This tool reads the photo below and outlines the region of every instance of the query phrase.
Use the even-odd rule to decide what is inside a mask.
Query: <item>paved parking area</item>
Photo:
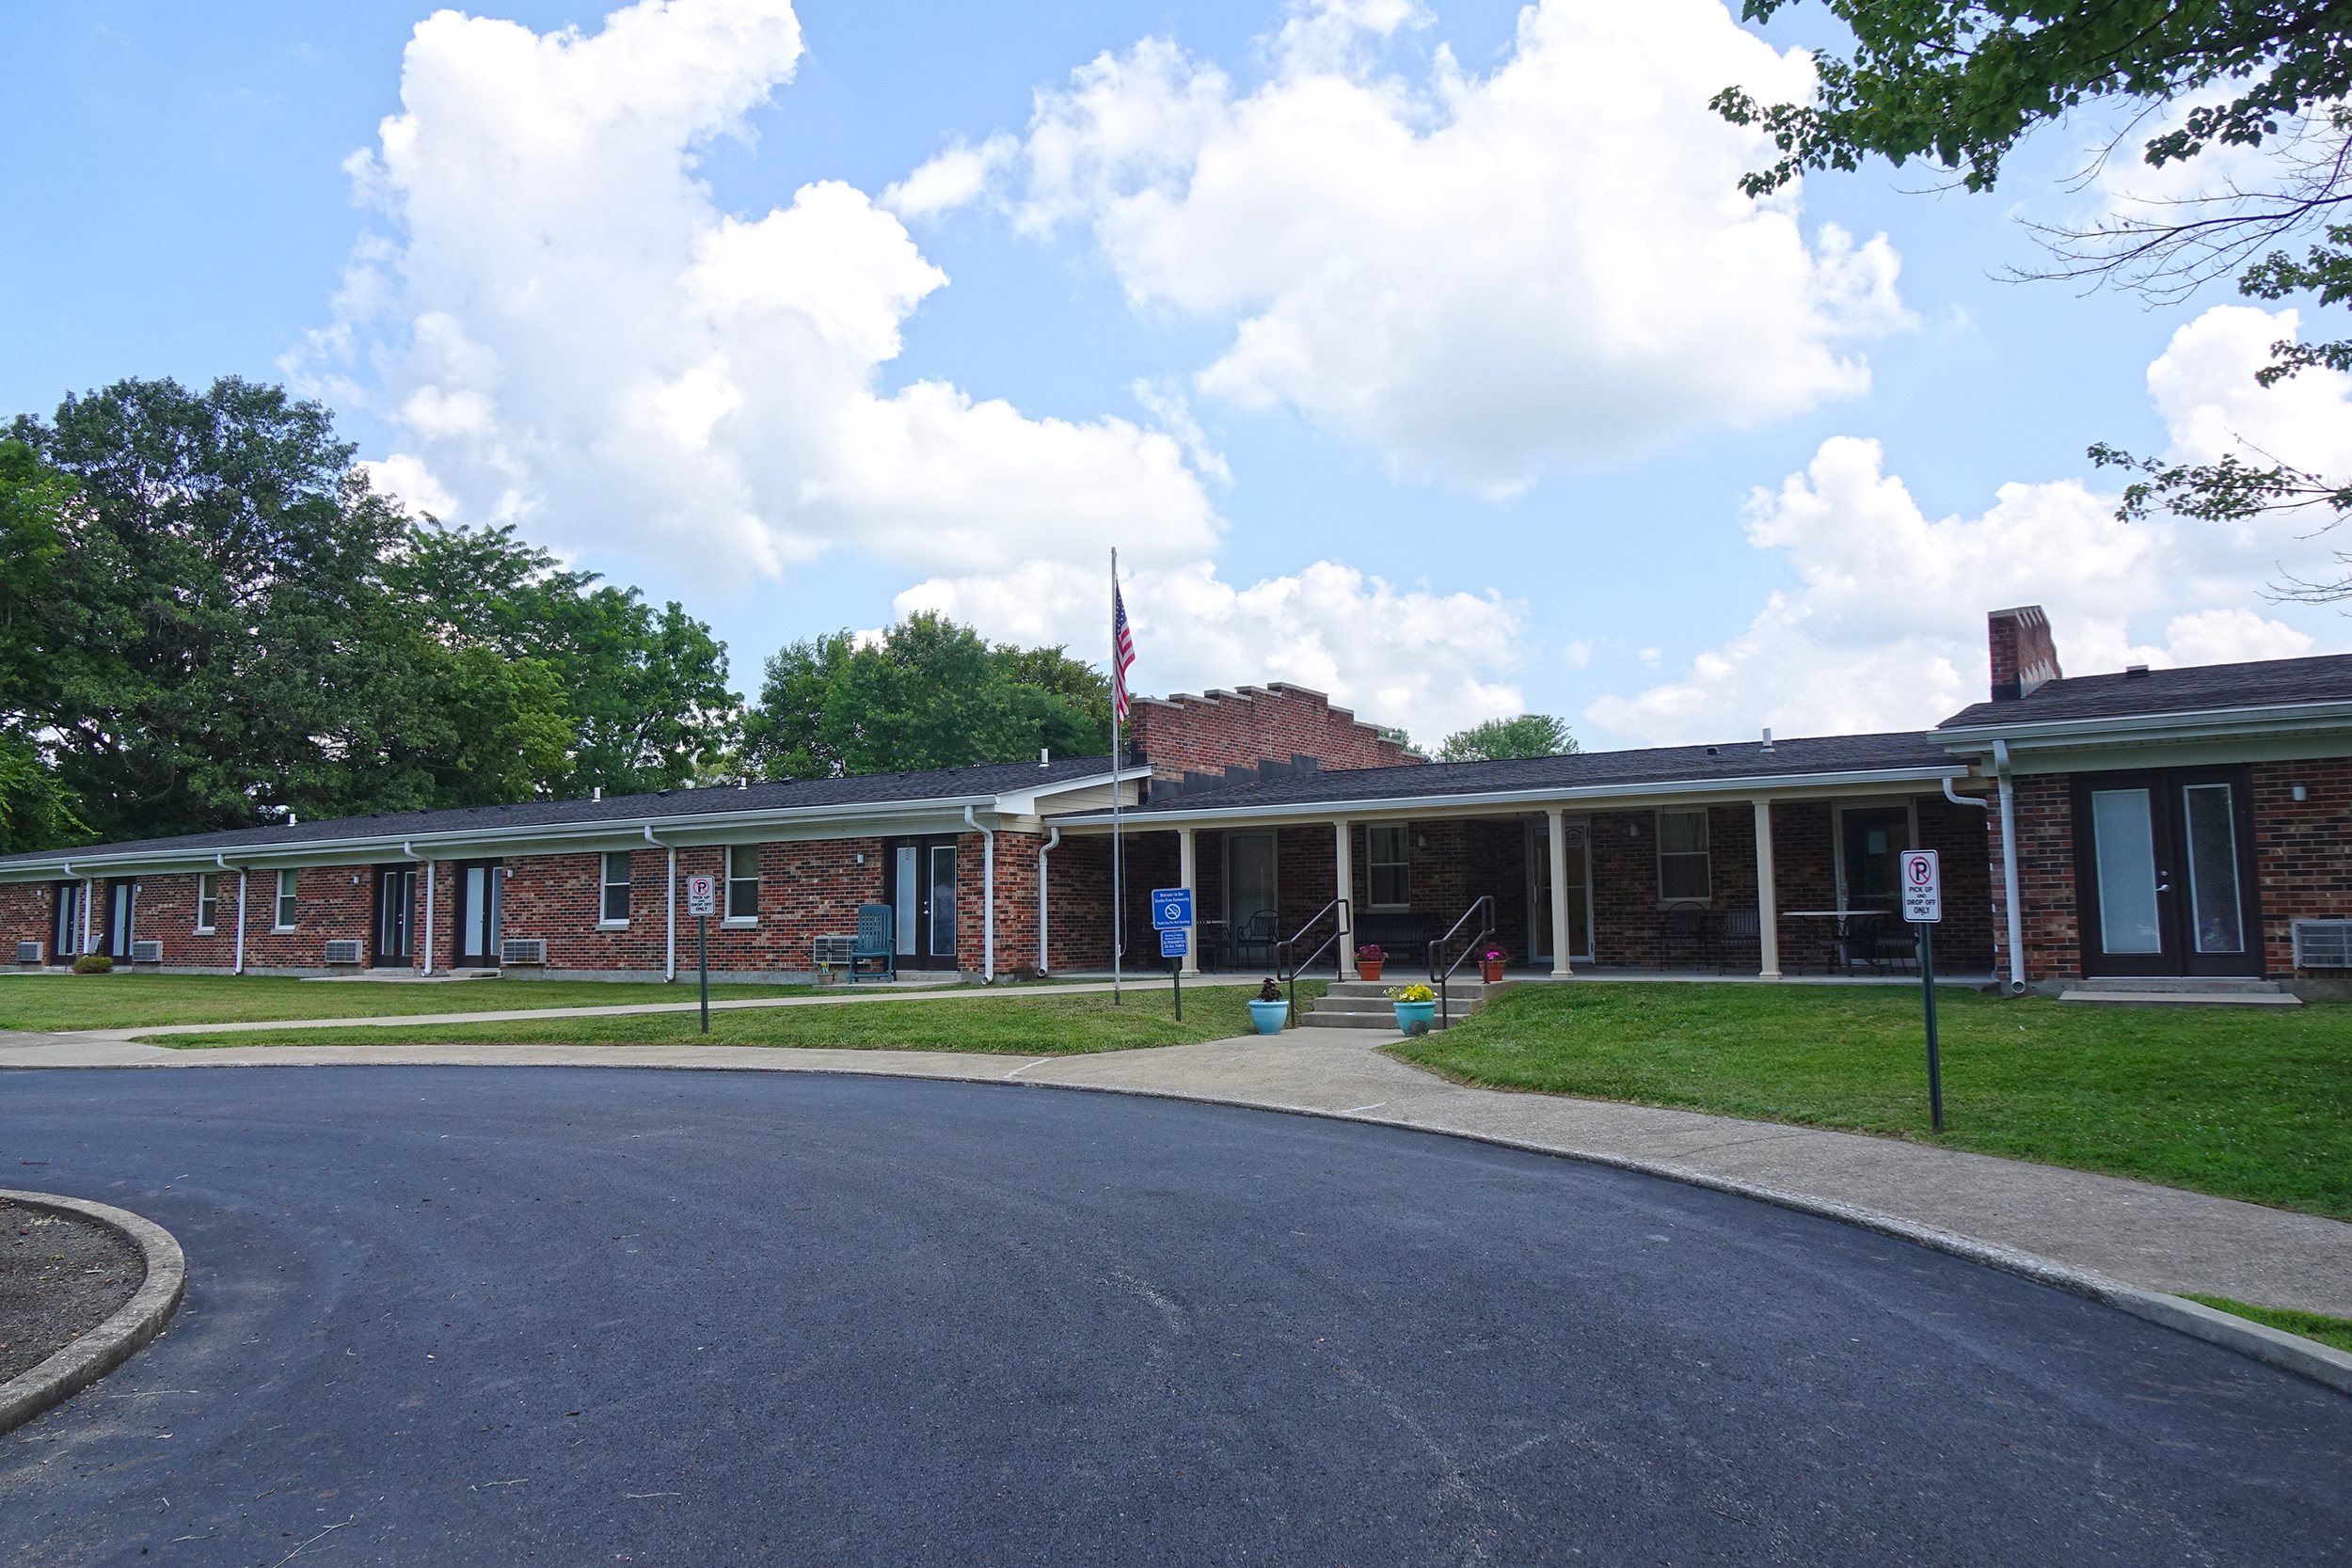
[[[1652,1178],[1392,1129],[1152,1100],[798,1074],[424,1068],[29,1072],[8,1075],[0,1132],[20,1181],[133,1207],[172,1228],[189,1254],[189,1298],[166,1338],[74,1402],[0,1440],[0,1562],[2342,1562],[2352,1551],[2352,1399],[2103,1307],[1868,1231]]]

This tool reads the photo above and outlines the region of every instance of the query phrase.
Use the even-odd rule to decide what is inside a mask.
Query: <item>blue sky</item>
[[[1741,38],[1716,0],[1625,7],[1364,0],[1002,8],[684,0],[666,9],[514,4],[433,20],[416,4],[177,6],[84,1],[14,9],[12,90],[0,104],[17,190],[0,255],[10,311],[0,399],[24,412],[126,374],[289,378],[328,402],[390,487],[464,522],[511,517],[530,536],[711,620],[745,689],[780,642],[933,605],[1006,637],[1065,639],[1095,657],[1106,550],[1123,549],[1149,689],[1298,679],[1427,739],[1492,712],[1553,711],[1597,745],[1928,723],[1977,692],[1985,608],[2046,602],[2074,669],[2344,649],[2344,616],[2269,601],[2263,584],[2328,552],[2280,529],[2225,537],[2178,522],[2124,530],[2082,451],[2093,439],[2199,456],[2242,437],[2317,464],[2352,451],[2341,377],[2257,395],[2248,377],[2284,324],[2217,290],[2170,308],[1996,277],[2036,256],[2015,218],[2095,213],[2105,189],[2056,193],[2089,128],[2035,143],[1995,197],[1932,194],[1925,171],[1814,179],[1786,212],[1760,215],[1727,187],[1754,152],[1694,103],[1726,73],[1803,69]],[[1824,23],[1816,9],[1764,35],[1778,49]]]

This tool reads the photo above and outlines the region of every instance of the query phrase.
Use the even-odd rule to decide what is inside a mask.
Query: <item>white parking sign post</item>
[[[1914,927],[1918,945],[1923,990],[1931,1127],[1937,1133],[1943,1132],[1939,1053],[1934,990],[1933,926],[1941,921],[1940,859],[1937,851],[1914,849],[1903,852],[1899,861],[1902,917]]]
[[[708,874],[695,874],[687,879],[688,912],[696,919],[700,1005],[700,1029],[705,1035],[709,1032],[707,928],[708,917],[716,911],[716,877]]]

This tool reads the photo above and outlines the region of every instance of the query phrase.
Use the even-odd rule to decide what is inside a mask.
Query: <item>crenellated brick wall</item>
[[[1230,766],[1252,766],[1269,759],[1286,762],[1295,755],[1313,756],[1325,769],[1349,769],[1415,763],[1424,760],[1343,708],[1333,707],[1325,694],[1286,683],[1137,701],[1132,718],[1133,740],[1158,776],[1174,778],[1187,771],[1216,772]]]

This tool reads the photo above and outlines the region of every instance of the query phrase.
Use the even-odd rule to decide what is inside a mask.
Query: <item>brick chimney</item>
[[[2046,615],[2039,605],[1994,610],[1988,616],[1992,702],[2016,701],[2062,675]]]

